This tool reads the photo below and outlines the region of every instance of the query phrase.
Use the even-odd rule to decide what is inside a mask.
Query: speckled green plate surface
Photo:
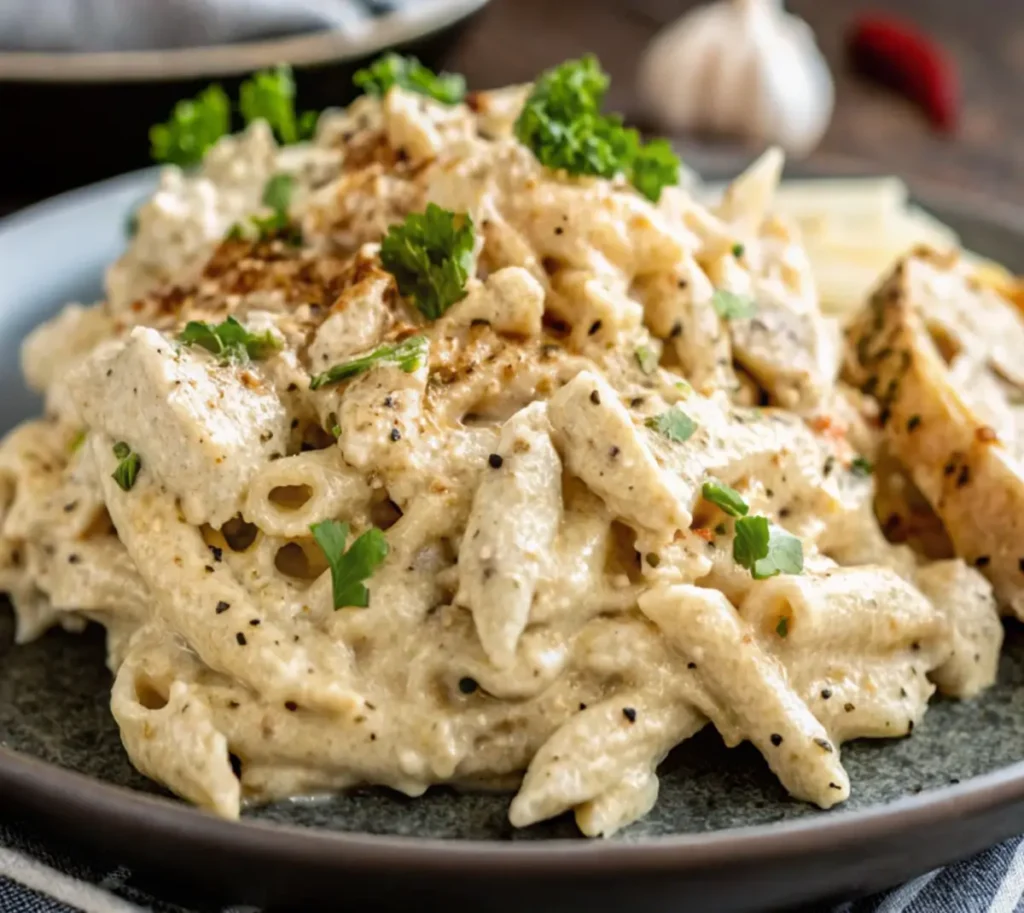
[[[569,818],[517,832],[506,821],[507,795],[463,795],[439,789],[413,801],[382,790],[364,790],[317,803],[287,803],[248,812],[241,824],[219,821],[173,800],[130,767],[108,710],[109,677],[104,668],[101,631],[92,628],[82,637],[54,631],[33,644],[14,648],[11,612],[0,607],[0,815],[12,810],[116,860],[173,877],[178,886],[212,890],[235,901],[311,904],[346,898],[405,908],[410,896],[503,909],[665,909],[751,910],[841,896],[882,887],[972,852],[1024,828],[1024,629],[1010,625],[998,686],[974,703],[936,701],[911,739],[851,743],[842,748],[854,793],[844,809],[826,813],[789,799],[750,746],[727,751],[713,732],[705,732],[673,753],[662,768],[660,800],[651,815],[612,840],[590,843],[577,839]],[[8,394],[0,400],[0,428],[35,413],[39,404],[24,391],[17,367],[17,344],[29,328],[68,300],[97,296],[103,267],[122,248],[124,215],[150,188],[153,174],[140,172],[58,198],[0,224],[0,377]],[[1000,215],[927,195],[929,208],[956,228],[970,247],[1024,269],[1024,233],[1011,212]]]

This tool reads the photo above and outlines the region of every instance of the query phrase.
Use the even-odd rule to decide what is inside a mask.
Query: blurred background
[[[677,34],[664,62],[641,79],[650,42],[687,12],[710,5],[665,0],[163,0],[2,0],[0,7],[0,211],[8,211],[57,191],[148,164],[147,126],[165,118],[174,102],[217,80],[229,89],[253,70],[287,60],[294,65],[303,109],[342,104],[352,96],[351,72],[386,46],[408,50],[433,67],[462,72],[474,89],[528,80],[548,65],[593,50],[613,78],[607,106],[654,133],[680,130],[683,154],[699,164],[709,155],[727,155],[799,120],[811,163],[901,174],[1006,201],[1024,203],[1024,108],[1018,101],[1024,78],[1024,4],[1017,0],[874,0],[792,0],[784,6],[810,28],[810,51],[795,20],[782,21],[779,0],[719,0],[717,15],[734,18],[714,28],[691,17],[687,35]],[[717,110],[727,105],[757,136],[738,139],[730,124],[698,124],[687,93],[715,97]],[[812,61],[816,42],[834,82],[834,109]],[[778,41],[754,37],[755,28],[728,25],[758,15]],[[751,108],[748,97],[767,92],[769,99]],[[703,60],[698,72],[686,61]]]

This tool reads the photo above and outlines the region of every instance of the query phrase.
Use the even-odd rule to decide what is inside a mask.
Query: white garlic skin
[[[702,131],[745,137],[760,143],[776,143],[794,155],[806,155],[818,144],[829,123],[834,103],[834,82],[807,23],[783,10],[780,0],[719,0],[690,12],[654,38],[640,66],[640,88],[651,110],[663,128],[671,132]]]

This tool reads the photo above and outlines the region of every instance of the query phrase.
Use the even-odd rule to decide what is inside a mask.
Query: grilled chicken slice
[[[982,415],[971,404],[971,391],[964,388],[961,378],[982,375],[993,382],[990,388],[1016,391],[1020,372],[1006,353],[1024,350],[1024,318],[997,293],[979,287],[956,256],[918,250],[903,261],[875,294],[866,309],[849,328],[851,372],[857,384],[880,401],[880,421],[889,446],[942,521],[958,555],[984,573],[992,583],[1001,606],[1024,619],[1024,466],[1014,449],[1013,428],[992,427],[993,409]],[[963,372],[963,359],[971,359],[973,371]]]

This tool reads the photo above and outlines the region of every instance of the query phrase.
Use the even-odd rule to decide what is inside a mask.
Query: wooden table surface
[[[791,0],[785,6],[811,23],[837,82],[837,111],[818,153],[856,158],[875,170],[938,182],[1024,206],[1024,0]],[[585,51],[594,51],[613,77],[608,106],[642,123],[644,115],[633,87],[637,63],[647,42],[658,30],[695,4],[678,0],[495,0],[454,52],[448,66],[464,73],[472,86],[490,86],[529,79],[540,69]],[[851,75],[842,56],[846,26],[858,13],[875,9],[907,17],[926,30],[944,46],[959,66],[963,87],[963,117],[955,137],[937,136],[912,105]]]

